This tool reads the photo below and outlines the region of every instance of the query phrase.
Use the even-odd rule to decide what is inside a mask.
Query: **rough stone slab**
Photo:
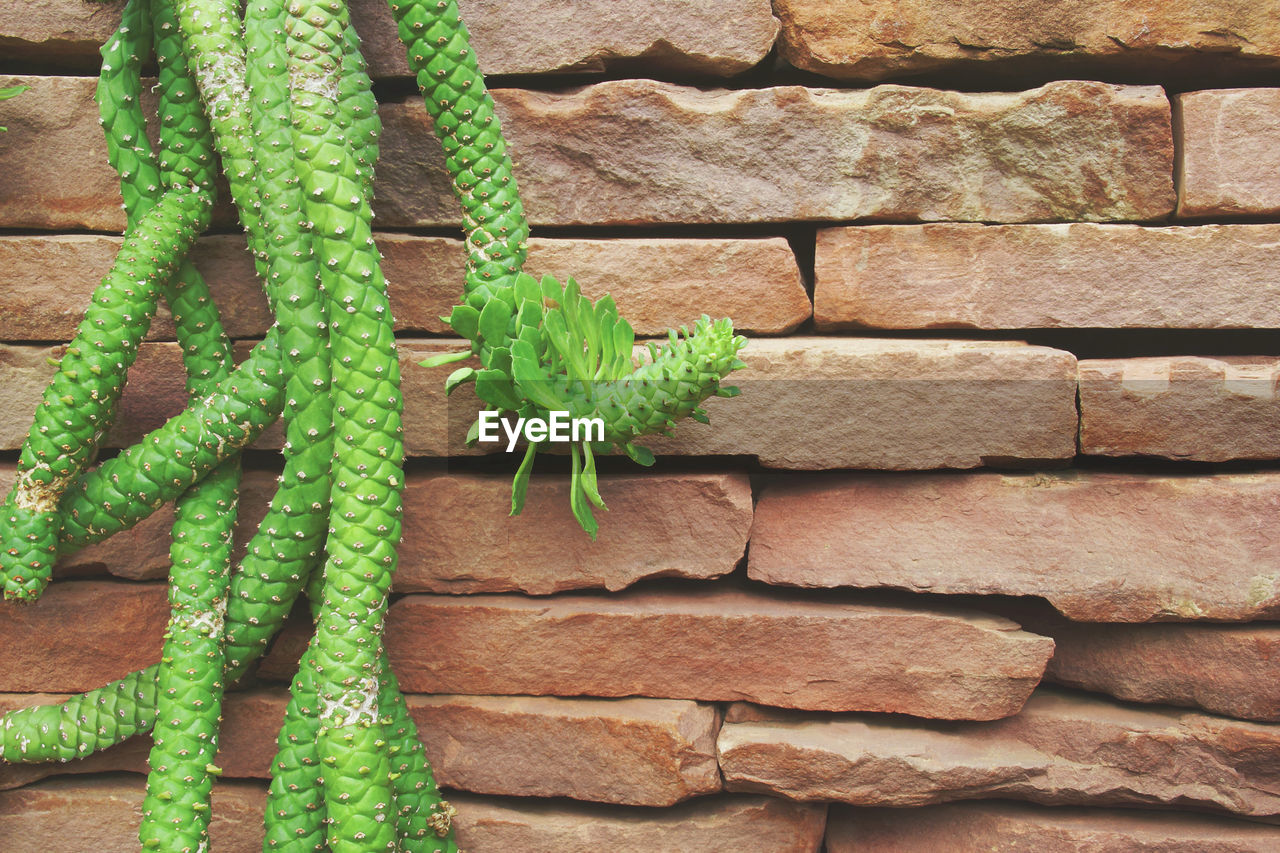
[[[740,398],[708,400],[711,427],[691,422],[678,424],[673,437],[645,441],[657,452],[684,455],[751,454],[767,467],[798,469],[857,468],[895,469],[968,468],[991,464],[1070,459],[1075,454],[1076,415],[1076,363],[1071,353],[1013,342],[793,337],[773,340],[752,340],[741,355],[748,367],[733,374],[729,381],[743,390]]]
[[[702,91],[659,81],[613,80],[560,95],[511,89],[495,91],[498,111],[517,163],[516,174],[530,220],[536,224],[750,223],[793,220],[962,221],[1007,222],[1059,220],[1142,221],[1162,218],[1173,210],[1171,110],[1162,89],[1087,82],[1055,82],[1021,93],[962,93],[897,86],[845,91],[796,87]],[[384,106],[377,211],[381,227],[454,223],[458,215],[433,147],[421,142],[430,136],[427,114],[419,102]]]
[[[91,580],[52,583],[36,603],[20,606],[9,604],[0,607],[0,692],[79,692],[92,689],[160,660],[161,638],[168,619],[169,610],[164,584],[130,584]]]
[[[1116,625],[1069,623],[1037,624],[1034,630],[1053,636],[1057,646],[1045,676],[1060,684],[1106,693],[1125,700],[1195,707],[1232,717],[1280,723],[1280,626],[1270,622],[1235,626],[1194,624]]]
[[[731,573],[744,554],[752,515],[751,485],[744,474],[600,475],[600,488],[610,510],[598,514],[601,529],[596,542],[585,536],[568,510],[568,477],[562,473],[532,476],[522,515],[509,518],[511,475],[410,477],[406,484],[404,540],[395,584],[397,590],[461,593],[516,591],[544,594],[575,588],[602,587],[615,591],[648,576],[711,578]]]
[[[1137,474],[1068,472],[1059,474],[850,475],[799,479],[767,486],[757,504],[749,555],[749,577],[770,583],[811,587],[889,587],[929,593],[1042,596],[1073,621],[1138,622],[1157,620],[1256,620],[1280,615],[1280,544],[1271,521],[1280,516],[1280,476],[1268,473],[1172,477]]]
[[[685,701],[636,698],[610,700],[517,696],[409,696],[407,701],[439,783],[445,787],[487,794],[553,797],[632,805],[668,806],[694,796],[716,793],[722,787],[714,748],[720,713],[712,706]]]
[[[1066,81],[1019,93],[962,93],[894,86],[852,92],[790,87],[705,91],[652,80],[624,79],[559,94],[505,88],[494,93],[529,218],[536,225],[705,223],[726,224],[801,220],[1142,221],[1163,218],[1173,209],[1171,110],[1161,88]],[[6,148],[0,152],[0,228],[120,230],[124,225],[115,175],[107,164],[89,78],[0,77],[0,85],[29,83],[34,89],[6,104]],[[381,228],[458,225],[461,217],[422,103],[415,99],[381,107],[384,127],[375,212]],[[31,159],[23,142],[38,139],[43,156]],[[979,182],[956,181],[956,175],[986,176]]]
[[[610,293],[639,335],[665,335],[667,329],[694,323],[702,314],[733,317],[736,328],[749,333],[775,334],[790,331],[809,317],[811,310],[792,251],[783,238],[733,239],[531,239],[529,272],[575,278],[591,299]],[[0,340],[68,341],[74,334],[94,288],[109,269],[122,238],[103,235],[0,236]],[[453,334],[441,319],[460,298],[464,269],[462,242],[457,239],[378,233],[397,330]],[[262,337],[272,320],[241,235],[207,236],[198,242],[192,256],[210,286],[228,332],[233,338]],[[162,305],[148,338],[172,340],[175,333],[167,307]]]
[[[1280,727],[1175,710],[1127,706],[1089,695],[1041,688],[1015,717],[984,723],[911,723],[868,715],[818,715],[786,714],[736,706],[729,710],[719,738],[720,762],[727,790],[873,806],[917,806],[963,799],[996,797],[1026,800],[1046,805],[1132,805],[1230,812],[1275,822],[1280,812],[1280,766],[1273,759],[1280,747]]]
[[[1081,423],[1080,449],[1083,454],[1110,456],[1141,455],[1200,461],[1280,458],[1280,359],[1269,357],[1230,357],[1212,358],[1184,356],[1080,361],[1080,398]]]
[[[1007,853],[1156,853],[1265,853],[1280,848],[1280,828],[1210,815],[1146,811],[1133,809],[1045,808],[1020,803],[975,801],[918,808],[907,811],[896,809],[834,807],[830,810],[826,840],[826,853],[933,853],[942,849],[952,853],[986,853],[995,849]]]
[[[1217,225],[1170,227],[1076,223],[1047,225],[940,224],[828,228],[818,231],[815,265],[815,322],[823,330],[869,327],[895,329],[969,328],[982,329],[1075,328],[1195,328],[1280,327],[1280,225]]]
[[[669,2],[650,4],[617,3],[613,0],[590,0],[567,7],[563,3],[504,0],[459,0],[458,5],[486,74],[503,75],[560,72],[602,72],[619,62],[643,62],[645,68],[697,75],[730,76],[746,70],[765,59],[779,30],[767,0],[736,0],[714,4]],[[122,2],[87,4],[79,0],[34,0],[0,6],[0,51],[8,60],[56,64],[60,70],[96,73],[100,60],[98,49],[118,25]],[[404,47],[399,41],[388,5],[378,0],[357,0],[351,3],[351,16],[363,39],[363,51],[374,77],[408,76]]]
[[[869,0],[857,3],[831,3],[824,0],[775,0],[775,11],[784,24],[779,52],[795,67],[842,79],[875,80],[933,72],[1050,73],[1066,77],[1105,74],[1210,74],[1228,71],[1261,71],[1280,67],[1280,26],[1266,4],[1221,0],[1166,0],[1136,3],[1119,0],[1085,0],[1071,3],[1011,2],[1004,0]]]
[[[927,341],[791,337],[753,340],[742,355],[749,366],[731,378],[743,391],[741,398],[709,400],[710,427],[690,421],[678,425],[674,437],[645,440],[656,452],[679,455],[753,455],[768,467],[812,469],[847,467],[909,469],[1065,460],[1075,455],[1077,362],[1070,353],[1012,342]],[[448,456],[503,452],[499,444],[465,447],[465,437],[481,406],[470,386],[446,398],[443,384],[454,365],[429,369],[418,366],[426,356],[458,349],[453,341],[402,340],[398,343],[403,377],[406,449],[411,455]],[[148,343],[141,350],[105,445],[116,448],[138,440],[187,404],[180,353],[175,343]],[[60,349],[0,344],[0,416],[0,449],[19,449]],[[282,441],[278,424],[255,443],[260,448],[278,448]],[[246,356],[250,342],[238,344],[238,357]]]
[[[609,597],[565,596],[539,600],[513,596],[407,596],[392,606],[388,623],[387,650],[405,691],[428,693],[647,696],[717,701],[741,699],[790,708],[890,711],[939,718],[993,719],[1016,712],[1037,682],[1052,650],[1051,640],[1021,631],[1009,620],[971,612],[918,610],[789,596],[768,596],[730,589],[688,587],[669,592],[633,593]]]
[[[468,851],[556,851],[562,853],[646,853],[677,848],[690,851],[750,851],[754,853],[816,853],[821,849],[826,816],[826,804],[804,804],[757,796],[723,796],[704,798],[662,810],[620,806],[590,807],[527,799],[495,800],[465,795],[449,796],[459,813],[454,822],[459,846]]]
[[[1241,215],[1273,216],[1280,212],[1280,90],[1274,87],[1190,92],[1175,96],[1174,105],[1180,116],[1179,137],[1181,154],[1177,179],[1179,190],[1178,215],[1184,217],[1236,216]]]
[[[67,763],[12,764],[0,762],[0,791],[21,787],[53,775],[98,773],[116,771],[124,771],[143,774],[147,773],[147,759],[151,744],[149,736],[130,739],[113,747]],[[70,698],[72,694],[28,693],[0,693],[0,715],[18,709],[37,705],[60,704]]]
[[[145,785],[144,776],[112,774],[94,777],[49,779],[39,784],[0,793],[0,849],[8,851],[40,851],[44,853],[130,853],[139,849],[137,836]],[[262,849],[262,822],[266,799],[266,785],[255,783],[218,782],[212,791],[211,848],[226,853],[259,853]]]

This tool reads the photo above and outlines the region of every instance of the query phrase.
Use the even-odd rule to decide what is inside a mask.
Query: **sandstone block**
[[[1020,803],[975,801],[905,810],[884,808],[860,809],[833,807],[830,812],[826,840],[826,853],[930,853],[940,850],[962,853],[996,850],[1012,853],[1076,853],[1085,849],[1094,853],[1264,853],[1280,846],[1280,828],[1210,815],[1143,811],[1134,809],[1044,808]]]
[[[1261,623],[1234,626],[1194,624],[1114,625],[1063,622],[1036,626],[1036,630],[1053,636],[1057,646],[1045,676],[1056,682],[1133,701],[1194,707],[1237,718],[1280,722],[1280,628],[1273,624]]]
[[[674,437],[646,441],[656,452],[683,455],[753,454],[767,467],[798,469],[852,468],[917,469],[940,467],[970,468],[987,464],[1069,459],[1074,455],[1077,418],[1075,407],[1076,370],[1074,357],[1062,351],[1010,342],[790,337],[776,340],[753,340],[741,354],[748,367],[733,374],[729,381],[743,390],[740,398],[708,400],[711,428],[690,421],[677,426]]]
[[[783,238],[733,239],[606,239],[532,239],[528,271],[576,279],[591,299],[610,293],[639,335],[665,335],[667,329],[694,322],[702,315],[730,316],[741,331],[770,334],[790,331],[808,318],[811,308],[792,252]],[[70,341],[96,285],[109,269],[122,240],[111,235],[0,236],[0,340]],[[461,240],[385,233],[377,235],[398,330],[453,334],[439,315],[447,315],[461,297],[464,259]],[[192,257],[211,288],[228,334],[235,338],[262,337],[272,320],[241,235],[210,235],[198,241]],[[148,336],[151,340],[172,340],[175,333],[167,307],[162,305]]]
[[[716,4],[663,3],[658,13],[650,6],[596,0],[567,7],[556,2],[516,3],[511,0],[461,0],[458,4],[486,74],[501,75],[564,72],[602,72],[620,62],[687,74],[729,76],[746,70],[763,60],[771,48],[779,27],[766,0],[739,0]],[[100,60],[98,49],[118,25],[122,3],[85,4],[76,0],[33,0],[0,8],[0,48],[9,59],[57,65],[60,70],[96,73]],[[352,20],[363,37],[363,51],[374,77],[408,76],[405,52],[386,2],[356,0],[350,4]]]
[[[407,701],[440,785],[478,793],[523,796],[559,797],[631,805],[668,806],[688,798],[720,791],[721,784],[714,746],[720,718],[715,707],[686,701],[634,698],[610,700],[520,696],[410,696]]]
[[[1225,461],[1235,459],[1280,459],[1280,359],[1272,357],[1233,357],[1211,358],[1183,356],[1080,361],[1081,453],[1108,456],[1141,455],[1200,461]]]
[[[509,518],[511,475],[411,477],[406,484],[404,541],[396,581],[396,590],[464,593],[520,590],[540,595],[575,588],[598,587],[617,590],[645,577],[664,576],[708,578],[729,574],[744,555],[752,514],[751,487],[745,475],[686,474],[660,475],[601,475],[600,487],[611,510],[599,514],[601,529],[597,541],[588,540],[568,510],[568,478],[562,473],[532,477],[522,515]]]
[[[22,607],[10,605],[0,608],[0,686],[0,692],[78,692],[95,688],[160,659],[161,638],[170,614],[164,584],[130,584],[101,581],[75,581],[52,584],[37,602]]]
[[[851,92],[790,87],[708,91],[648,80],[626,79],[559,94],[511,89],[495,91],[498,112],[518,161],[517,176],[530,220],[537,225],[777,222],[788,220],[1142,221],[1163,218],[1174,208],[1170,104],[1161,89],[1064,80],[1020,93],[963,93],[893,86]],[[7,146],[0,154],[0,226],[11,228],[120,230],[124,225],[115,176],[107,164],[89,78],[1,77],[0,85],[31,84],[32,90],[6,104]],[[384,130],[375,210],[380,227],[457,226],[460,216],[423,105],[416,100],[381,107]],[[957,173],[990,176],[981,182],[956,181]],[[39,139],[42,158],[26,155],[31,139]]]
[[[816,853],[821,849],[826,813],[826,804],[802,804],[764,797],[746,796],[704,798],[662,810],[618,806],[590,808],[528,799],[496,801],[465,795],[449,796],[459,811],[454,823],[460,848],[477,851],[500,850],[524,851],[553,850],[563,853],[644,853],[671,848],[673,844],[690,851],[751,851],[755,853]]]
[[[791,708],[877,710],[944,718],[992,719],[1016,712],[1038,680],[1052,649],[1050,640],[1020,631],[1015,624],[1001,618],[958,611],[911,610],[888,606],[824,601],[794,596],[772,597],[730,589],[689,589],[678,592],[631,593],[607,598],[565,595],[542,600],[505,596],[407,596],[392,606],[388,624],[387,648],[405,691],[431,693],[646,696],[718,701],[742,699]]]
[[[1276,617],[1280,610],[1276,571],[1280,548],[1266,521],[1280,513],[1280,477],[1267,473],[1172,477],[1137,474],[1071,472],[1058,474],[999,475],[995,474],[876,475],[797,479],[767,487],[757,503],[749,556],[749,577],[770,583],[811,587],[886,587],[944,594],[1042,596],[1073,621],[1138,622],[1157,620],[1250,620]]]
[[[100,853],[127,853],[138,850],[138,833],[145,783],[142,775],[111,774],[81,779],[52,779],[28,787],[0,793],[0,848],[9,851],[39,850],[43,853],[83,853],[90,850]],[[210,847],[226,853],[260,853],[262,846],[262,822],[267,792],[263,784],[221,782],[213,787]]]
[[[1234,813],[1275,822],[1280,812],[1280,787],[1273,757],[1280,746],[1280,727],[1168,709],[1141,709],[1090,696],[1042,687],[1016,716],[989,723],[910,723],[867,715],[819,716],[731,707],[719,737],[720,762],[727,790],[770,794],[802,800],[831,800],[856,805],[902,807],[988,797],[1027,800],[1046,805],[1128,805],[1183,808]]]
[[[987,329],[1071,328],[1223,328],[1280,326],[1280,281],[1274,273],[1280,261],[1280,225],[1213,225],[1167,228],[1077,223],[1066,225],[1015,225],[941,224],[831,228],[818,231],[815,267],[815,322],[824,330],[866,327],[898,329],[966,328]]]
[[[1233,216],[1244,215],[1273,216],[1280,211],[1280,88],[1252,88],[1228,90],[1219,89],[1185,93],[1175,96],[1174,105],[1180,116],[1179,133],[1181,156],[1177,184],[1179,188],[1178,215],[1184,217]]]
[[[516,171],[527,213],[534,224],[733,223],[862,219],[881,221],[960,220],[1002,222],[1055,220],[1138,221],[1162,218],[1173,210],[1171,108],[1160,88],[1061,81],[1020,93],[962,93],[895,86],[849,91],[789,87],[706,91],[646,80],[616,80],[561,95],[510,89],[494,92],[501,120],[518,163]],[[453,224],[458,217],[435,148],[421,143],[430,133],[427,114],[419,102],[383,106],[384,131],[376,208],[381,226]],[[984,176],[980,181],[958,181],[956,175]]]
[[[816,0],[776,0],[775,9],[783,24],[780,52],[795,67],[843,79],[874,80],[932,72],[1022,73],[1092,76],[1102,74],[1208,74],[1280,68],[1280,27],[1263,6],[1226,0],[1147,0],[1140,2],[1089,0],[1065,4],[992,0],[886,0],[834,4]]]

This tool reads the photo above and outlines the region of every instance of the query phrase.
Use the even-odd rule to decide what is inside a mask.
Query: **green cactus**
[[[205,851],[221,692],[261,654],[304,587],[312,600],[315,631],[295,678],[273,768],[264,850],[457,852],[451,833],[452,806],[442,800],[383,647],[382,631],[400,532],[403,473],[402,404],[391,314],[371,228],[370,206],[380,126],[359,43],[342,0],[250,0],[247,10],[223,0],[128,0],[118,32],[106,44],[98,94],[111,164],[118,171],[129,224],[117,262],[101,286],[42,403],[0,521],[0,568],[7,598],[28,602],[40,594],[54,558],[128,528],[171,499],[176,501],[170,580],[171,619],[160,664],[60,705],[12,711],[0,724],[0,757],[7,761],[71,760],[148,730],[155,736],[140,838],[144,849]],[[453,372],[447,390],[472,380],[484,403],[529,419],[557,412],[599,420],[603,431],[570,447],[571,511],[588,534],[597,534],[591,507],[604,508],[596,476],[596,454],[619,448],[643,465],[653,458],[635,439],[668,431],[682,416],[705,420],[702,401],[735,392],[721,385],[744,343],[727,321],[702,320],[637,361],[633,331],[609,297],[591,303],[574,283],[523,274],[528,231],[498,120],[455,4],[449,0],[393,0],[392,7],[461,202],[467,257],[463,299],[448,319],[470,348],[437,361],[478,360]],[[215,147],[276,320],[268,334],[237,368],[207,289],[186,256],[212,205]],[[161,294],[172,308],[193,399],[186,410],[118,456],[88,468]],[[282,481],[241,565],[227,571],[239,451],[281,416],[286,437]],[[140,65],[154,50],[160,77],[159,151],[151,151],[140,106]],[[520,512],[537,442],[515,473],[511,511]]]

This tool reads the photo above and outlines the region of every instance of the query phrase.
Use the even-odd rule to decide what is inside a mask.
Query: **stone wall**
[[[610,291],[643,336],[708,315],[731,315],[750,337],[740,399],[713,401],[711,426],[685,425],[659,443],[656,469],[605,460],[600,542],[590,544],[567,513],[567,465],[544,461],[522,517],[506,518],[511,457],[458,450],[477,401],[443,397],[445,369],[418,368],[422,355],[451,347],[439,318],[461,289],[458,213],[383,5],[355,0],[386,124],[376,217],[401,334],[410,464],[406,539],[389,626],[389,650],[471,851],[1263,851],[1280,849],[1280,264],[1280,4],[1255,0],[927,0],[658,0],[461,0],[506,125],[534,234],[529,270],[576,277],[591,296]],[[91,100],[97,45],[115,25],[119,2],[2,0],[0,86],[26,82],[32,90],[0,107],[0,480],[9,479],[35,400],[116,246],[123,217]],[[94,687],[157,659],[165,620],[166,522],[162,512],[133,532],[65,559],[39,605],[0,609],[0,707],[15,707]],[[143,781],[145,741],[59,767],[0,767],[0,850],[132,851]],[[213,841],[225,853],[257,850],[269,759],[306,626],[297,618],[228,700]],[[109,444],[126,445],[184,405],[173,324],[161,316],[143,350]],[[234,334],[246,349],[270,321],[226,207],[198,251]],[[242,516],[256,524],[274,483],[276,431],[251,454]]]

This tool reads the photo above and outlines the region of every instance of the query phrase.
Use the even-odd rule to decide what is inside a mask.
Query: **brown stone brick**
[[[1275,568],[1280,558],[1280,543],[1267,525],[1280,511],[1280,478],[1273,474],[1224,474],[1189,477],[1075,472],[1056,474],[1004,474],[856,475],[798,478],[767,487],[758,500],[750,545],[749,577],[770,583],[810,587],[885,587],[943,594],[1042,596],[1072,620],[1103,622],[1140,622],[1152,620],[1253,620],[1280,615]]]
[[[459,813],[454,822],[459,846],[470,851],[534,851],[553,850],[562,853],[641,853],[674,848],[690,851],[746,851],[753,853],[816,853],[821,849],[826,813],[826,804],[805,804],[754,796],[709,797],[661,810],[619,806],[589,807],[530,799],[492,801],[468,795],[450,796]]]
[[[986,464],[1070,459],[1074,454],[1077,419],[1075,403],[1076,363],[1070,353],[1012,342],[791,337],[773,340],[752,340],[741,355],[748,367],[731,375],[728,382],[743,389],[741,398],[708,400],[710,427],[690,421],[677,425],[674,437],[645,440],[659,454],[696,455],[755,455],[764,466],[790,469],[879,468],[883,469],[970,468]]]
[[[1045,220],[1152,220],[1173,211],[1171,107],[1160,88],[1059,81],[1025,92],[972,94],[895,86],[843,91],[791,87],[706,91],[646,80],[617,80],[560,95],[504,88],[494,95],[517,164],[516,173],[530,221],[540,225],[768,222],[783,220],[973,221],[1010,222]],[[458,215],[436,152],[421,145],[430,132],[426,111],[417,103],[383,106],[384,135],[377,210],[381,226],[454,223]],[[962,175],[999,175],[987,181],[957,180]]]
[[[1005,222],[1057,220],[1144,221],[1164,218],[1174,206],[1171,106],[1161,89],[1064,80],[1018,93],[965,93],[894,86],[847,92],[799,87],[705,91],[652,80],[624,79],[557,94],[514,89],[496,90],[497,109],[518,164],[516,171],[529,218],[536,225],[707,223],[718,224],[865,219],[908,222],[926,220]],[[0,151],[0,228],[120,230],[124,223],[115,175],[108,165],[89,78],[0,77],[0,85],[29,84],[34,88],[6,104],[6,147]],[[415,100],[382,105],[383,134],[375,210],[380,228],[459,225],[459,212],[423,105]],[[999,179],[957,180],[959,175],[998,175]],[[42,157],[26,153],[38,138]],[[230,224],[224,206],[217,221]]]
[[[1230,357],[1212,358],[1183,356],[1080,361],[1081,453],[1108,456],[1156,456],[1184,460],[1280,459],[1280,359],[1273,357]]]
[[[902,807],[984,797],[1028,800],[1047,805],[1134,805],[1228,812],[1272,820],[1280,813],[1280,768],[1273,759],[1280,746],[1280,727],[1163,708],[1138,708],[1087,695],[1042,687],[1016,716],[990,723],[911,723],[870,715],[806,715],[732,706],[719,735],[720,760],[727,790],[770,794],[804,800],[831,800],[857,805]]]
[[[145,781],[142,775],[111,774],[86,778],[51,779],[32,786],[0,793],[0,849],[16,853],[39,850],[43,853],[130,853],[139,849],[138,834]],[[262,849],[262,824],[266,795],[265,785],[258,783],[219,782],[212,791],[211,847],[223,853],[259,853]]]
[[[975,853],[998,850],[1008,853],[1133,853],[1267,853],[1280,847],[1280,828],[1210,815],[1118,809],[1057,807],[1047,808],[1020,803],[979,801],[909,809],[833,807],[830,812],[826,840],[826,853],[932,853],[941,849],[953,853]]]
[[[1178,127],[1181,154],[1177,182],[1179,188],[1178,215],[1185,218],[1240,215],[1273,216],[1280,212],[1280,88],[1253,88],[1191,92],[1175,96],[1174,105],[1180,116]]]
[[[1237,718],[1280,723],[1280,626],[1270,622],[1234,626],[1205,624],[1115,625],[1036,621],[1035,630],[1053,636],[1057,645],[1045,677],[1065,685],[1106,693],[1124,700],[1194,707]]]
[[[795,596],[768,596],[729,589],[692,587],[675,592],[632,593],[610,597],[562,596],[542,600],[511,596],[407,596],[392,606],[388,624],[387,648],[405,691],[437,693],[625,696],[635,695],[717,701],[740,699],[793,708],[891,711],[940,718],[992,719],[1016,712],[1039,679],[1052,648],[1050,640],[1021,631],[1006,619],[959,611],[910,610],[891,606],[835,602]]]
[[[1234,0],[1083,0],[1071,3],[1013,2],[1006,0],[869,0],[857,3],[831,3],[824,0],[775,0],[775,10],[783,23],[780,52],[794,66],[841,79],[874,80],[933,72],[972,72],[1075,77],[1172,74],[1204,76],[1227,72],[1254,72],[1280,67],[1280,26],[1265,5]]]
[[[1213,225],[1167,228],[1077,223],[1046,225],[941,224],[828,228],[818,231],[815,266],[815,321],[819,329],[876,328],[903,329],[964,328],[987,329],[1079,328],[1227,328],[1280,326],[1280,280],[1273,274],[1280,262],[1280,225]]]
[[[632,805],[668,806],[694,796],[718,792],[721,786],[715,747],[719,718],[715,707],[686,701],[636,698],[610,700],[519,696],[410,696],[407,700],[440,785],[477,793],[524,796],[559,797]]]
[[[746,476],[709,474],[637,475],[601,475],[600,487],[610,511],[597,513],[601,528],[596,542],[586,537],[569,511],[567,473],[533,475],[522,515],[509,517],[511,475],[411,477],[406,484],[404,541],[396,581],[396,590],[464,593],[518,591],[543,594],[569,589],[599,587],[617,590],[645,577],[666,576],[709,578],[729,574],[744,555],[752,511],[751,488]]]
[[[164,584],[138,584],[91,580],[52,583],[37,602],[23,606],[8,604],[0,610],[0,692],[77,692],[95,688],[160,660],[161,638],[168,619],[169,610]]]

